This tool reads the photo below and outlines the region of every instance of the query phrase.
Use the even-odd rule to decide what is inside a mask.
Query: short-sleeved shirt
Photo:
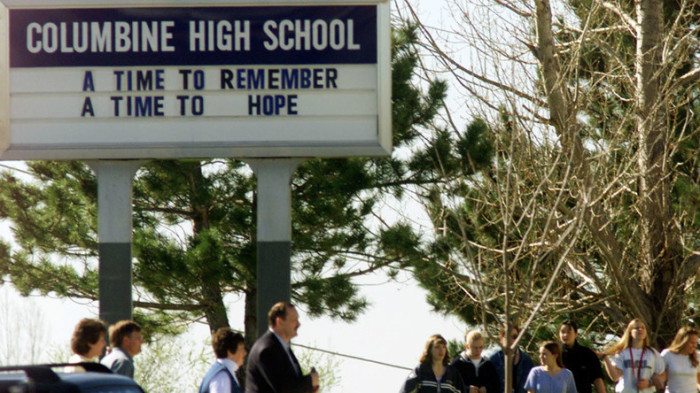
[[[622,370],[623,374],[615,386],[615,391],[619,393],[654,393],[656,389],[651,382],[651,377],[655,374],[659,374],[663,373],[665,366],[664,360],[657,351],[652,348],[626,348],[613,357],[613,363],[616,368]],[[639,376],[650,381],[650,387],[639,390],[636,385]]]
[[[551,375],[545,371],[544,366],[538,366],[533,368],[532,368],[527,378],[525,385],[525,390],[533,390],[537,393],[577,393],[573,375],[569,369],[563,369],[555,375]]]
[[[667,393],[697,393],[697,377],[700,372],[700,364],[694,367],[690,361],[689,356],[675,353],[666,349],[660,353],[666,364],[668,382],[665,391]]]
[[[591,349],[580,345],[575,341],[573,347],[563,346],[562,360],[566,368],[570,370],[573,374],[578,393],[592,393],[592,385],[596,379],[603,378],[603,374],[599,359]]]

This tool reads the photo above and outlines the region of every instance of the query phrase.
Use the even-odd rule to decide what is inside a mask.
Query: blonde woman
[[[655,388],[662,388],[662,374],[665,368],[664,360],[654,348],[650,347],[645,323],[639,319],[633,319],[627,326],[621,339],[603,354],[604,366],[611,379],[616,382],[615,392],[622,393],[655,393]]]
[[[461,377],[455,368],[449,365],[449,355],[447,349],[447,341],[440,335],[433,335],[428,340],[420,360],[419,366],[414,369],[408,377],[399,393],[465,393],[466,390]]]
[[[661,355],[664,359],[666,364],[665,375],[667,382],[665,390],[666,393],[696,393],[700,387],[700,365],[699,356],[697,349],[699,335],[699,331],[692,327],[687,326],[680,328],[674,339],[668,348],[662,351]]]

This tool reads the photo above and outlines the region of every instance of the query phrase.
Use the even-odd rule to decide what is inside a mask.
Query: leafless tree
[[[48,326],[42,310],[32,299],[22,298],[16,294],[12,288],[7,285],[0,287],[0,365],[32,364],[47,360],[49,346],[48,337]]]
[[[662,0],[594,0],[578,2],[539,0],[466,0],[445,3],[452,21],[433,25],[425,19],[419,4],[409,1],[395,3],[400,18],[418,24],[424,46],[426,79],[448,74],[460,101],[446,112],[444,126],[460,136],[465,132],[458,117],[482,117],[492,130],[495,163],[477,176],[464,177],[445,170],[445,181],[439,190],[419,190],[426,201],[438,237],[448,232],[460,240],[442,266],[445,283],[461,293],[464,301],[476,304],[483,320],[509,320],[519,316],[527,323],[546,324],[559,316],[586,312],[612,333],[634,316],[646,321],[653,342],[660,347],[668,343],[684,320],[695,316],[689,306],[698,296],[697,281],[700,263],[698,198],[700,185],[698,98],[700,18],[697,1],[680,0],[664,9]]]

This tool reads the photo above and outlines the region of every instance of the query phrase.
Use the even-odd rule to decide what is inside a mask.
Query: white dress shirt
[[[231,382],[229,376],[223,372],[219,372],[211,381],[209,385],[209,389],[210,393],[231,393],[232,389]],[[217,358],[216,362],[224,365],[229,371],[238,385],[241,386],[237,378],[236,373],[239,367],[235,362],[229,359],[225,358]]]

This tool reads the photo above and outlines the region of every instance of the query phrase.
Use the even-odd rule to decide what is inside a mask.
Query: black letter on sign
[[[84,79],[83,87],[83,91],[95,91],[94,87],[94,83],[92,73],[91,71],[86,71]]]
[[[94,112],[90,97],[86,97],[84,103],[83,108],[81,113],[81,117],[85,117],[86,113],[87,113],[92,117],[94,117]]]

